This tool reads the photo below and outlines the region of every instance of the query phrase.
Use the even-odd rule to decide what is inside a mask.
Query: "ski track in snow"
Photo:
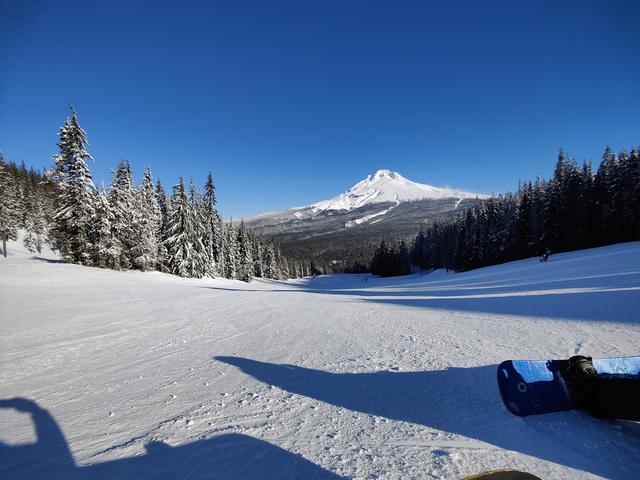
[[[183,279],[156,273],[116,272],[52,262],[51,254],[33,258],[11,241],[9,259],[0,258],[0,416],[0,478],[458,478],[491,468],[519,468],[545,478],[636,478],[640,458],[640,433],[635,424],[598,421],[579,411],[524,418],[514,417],[502,407],[495,379],[496,364],[508,358],[565,358],[577,352],[594,356],[637,355],[640,342],[640,242],[552,256],[546,264],[530,259],[459,274],[441,272],[388,279],[345,275],[284,282],[257,280],[249,284],[221,279]]]
[[[392,206],[379,212],[362,217],[345,223],[345,227],[348,228],[361,224],[380,216],[386,215],[390,211],[400,205],[400,201],[398,201],[396,194],[395,199],[395,205]],[[370,223],[375,223],[381,219],[378,219]]]

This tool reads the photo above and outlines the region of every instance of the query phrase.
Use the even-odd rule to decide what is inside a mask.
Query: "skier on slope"
[[[640,421],[640,381],[637,377],[613,376],[600,376],[593,365],[591,357],[581,356],[575,356],[570,358],[566,369],[562,375],[578,407],[586,410],[595,417],[610,419],[623,419]]]

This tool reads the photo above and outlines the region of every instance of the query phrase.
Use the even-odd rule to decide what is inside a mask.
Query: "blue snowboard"
[[[510,360],[501,363],[498,368],[498,384],[504,404],[513,414],[520,416],[528,416],[570,410],[576,408],[560,372],[566,367],[568,360]],[[623,375],[640,376],[640,357],[622,357],[598,359],[593,359],[594,367],[600,375]]]

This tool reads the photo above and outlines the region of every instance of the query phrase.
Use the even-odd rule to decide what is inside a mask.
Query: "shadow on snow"
[[[496,376],[497,366],[493,365],[470,368],[450,368],[438,371],[400,372],[383,371],[368,373],[333,373],[290,365],[271,364],[238,357],[214,357],[219,361],[229,364],[260,381],[291,392],[354,411],[417,424],[483,441],[508,450],[512,450],[610,478],[633,478],[640,463],[640,440],[637,435],[619,431],[611,424],[593,419],[579,412],[571,412],[523,418],[513,416],[504,409],[497,388]],[[612,437],[620,439],[623,447],[610,441]]]
[[[32,256],[31,259],[39,261],[54,264],[60,264],[65,263],[64,260],[37,256]]]
[[[119,459],[86,466],[77,466],[61,430],[49,412],[39,407],[35,402],[22,398],[0,400],[0,407],[31,414],[38,440],[33,444],[12,446],[0,443],[0,477],[4,479],[102,479],[157,478],[178,479],[182,478],[231,479],[286,479],[290,478],[333,479],[342,478],[297,455],[264,441],[246,435],[228,434],[180,446],[173,447],[161,442],[148,442],[145,455]]]
[[[369,288],[347,288],[339,282],[331,289],[331,279],[318,278],[301,285],[293,285],[288,289],[264,290],[238,289],[218,287],[198,287],[222,291],[256,291],[265,293],[278,292],[294,293],[299,292],[322,295],[348,296],[366,302],[411,307],[510,315],[620,322],[637,322],[636,312],[640,310],[640,272],[631,270],[614,274],[608,273],[578,276],[561,279],[520,278],[508,283],[503,279],[488,280],[489,275],[477,275],[429,282],[423,277],[410,277],[406,283],[377,286],[372,281]],[[617,316],[611,316],[614,311],[620,312]]]

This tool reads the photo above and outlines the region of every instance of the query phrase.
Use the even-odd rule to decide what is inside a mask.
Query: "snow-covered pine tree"
[[[274,245],[274,249],[275,263],[277,267],[277,276],[273,278],[276,279],[281,279],[283,274],[282,267],[283,267],[282,262],[281,253],[279,249],[276,245]]]
[[[286,258],[282,253],[279,246],[275,245],[274,248],[276,262],[278,273],[277,279],[284,280],[288,279],[290,275],[288,262]]]
[[[44,200],[39,191],[25,190],[30,193],[25,197],[27,200],[25,206],[26,215],[24,221],[25,236],[23,242],[26,248],[33,253],[41,253],[44,242],[44,236],[46,233],[46,222],[44,206]]]
[[[89,224],[94,213],[93,209],[95,190],[92,177],[86,161],[92,158],[86,149],[87,141],[86,133],[79,125],[76,112],[72,109],[72,115],[66,119],[59,131],[59,153],[54,157],[55,167],[49,176],[56,188],[56,206],[54,216],[55,226],[53,232],[57,247],[66,261],[77,263],[90,263],[88,235]]]
[[[2,244],[2,253],[6,258],[7,254],[7,249],[6,244],[7,240],[15,234],[17,227],[17,219],[16,215],[17,207],[17,200],[15,194],[14,182],[12,177],[7,169],[7,166],[1,153],[0,154],[0,240]]]
[[[142,186],[136,196],[137,202],[137,213],[135,216],[134,232],[137,238],[135,244],[132,249],[132,254],[133,264],[138,268],[144,271],[153,270],[157,268],[157,260],[161,218],[160,217],[160,209],[156,197],[151,170],[149,166],[145,169]]]
[[[198,247],[194,247],[194,243],[202,242],[196,238],[197,226],[194,225],[194,215],[191,209],[191,203],[185,191],[183,178],[181,176],[178,183],[174,186],[170,204],[168,223],[168,237],[165,243],[167,250],[167,264],[170,272],[183,277],[202,277],[204,261],[200,255],[203,250]]]
[[[251,237],[253,243],[252,248],[254,263],[254,275],[257,277],[264,277],[263,266],[263,247],[261,242],[256,236],[252,234]]]
[[[300,278],[303,278],[307,276],[307,261],[304,259],[299,261],[299,270]]]
[[[136,244],[137,238],[135,230],[135,217],[137,216],[136,199],[136,194],[133,183],[131,168],[128,162],[121,160],[115,172],[110,192],[109,199],[112,215],[111,229],[114,238],[120,246],[120,255],[116,264],[116,269],[128,269],[132,267],[133,261],[133,249]]]
[[[275,250],[273,244],[269,242],[266,246],[264,250],[264,268],[263,266],[264,277],[271,279],[279,279],[279,274],[276,255]]]
[[[225,225],[225,230],[224,234],[225,240],[224,242],[225,246],[225,277],[229,279],[236,279],[237,268],[238,264],[238,250],[236,236],[236,232],[232,220],[229,223]]]
[[[252,249],[252,243],[248,233],[244,226],[244,222],[241,222],[237,235],[238,255],[238,262],[237,277],[238,279],[246,282],[250,282],[254,275],[254,263]]]
[[[91,253],[93,265],[102,268],[106,268],[117,269],[119,260],[121,255],[121,246],[119,242],[113,235],[112,225],[114,218],[109,200],[104,186],[101,186],[95,198],[95,214],[91,223]]]
[[[31,187],[30,182],[24,182],[18,189],[18,208],[17,213],[19,217],[18,227],[22,229],[28,229],[31,225],[30,219],[32,212],[32,203],[34,195]]]
[[[217,238],[215,238],[217,254],[217,271],[219,276],[226,277],[227,267],[227,241],[226,228],[224,223],[220,215],[217,215]]]
[[[191,178],[189,189],[189,212],[191,216],[191,222],[193,226],[193,233],[191,238],[191,242],[193,247],[193,276],[199,278],[208,274],[208,266],[210,262],[207,251],[203,242],[205,236],[206,228],[204,214],[204,204],[202,196],[200,192],[198,192],[192,179]]]
[[[280,277],[282,280],[286,280],[291,277],[291,273],[288,258],[287,260],[286,256],[281,255],[281,260],[280,262],[281,266],[280,270],[281,272]]]
[[[164,272],[168,272],[167,261],[167,250],[164,242],[168,239],[168,206],[166,193],[161,183],[160,179],[158,179],[156,184],[155,191],[156,200],[159,210],[159,228],[158,239],[157,266],[158,270]]]
[[[168,237],[165,241],[165,245],[167,250],[167,263],[170,273],[184,277],[189,277],[191,272],[190,268],[192,253],[192,246],[188,237],[192,234],[192,228],[188,202],[185,192],[183,178],[180,176],[178,184],[173,187],[173,193],[171,197],[167,227],[167,233]]]
[[[209,172],[205,183],[203,216],[204,226],[204,236],[203,241],[207,255],[208,261],[206,275],[214,277],[221,273],[219,268],[220,258],[219,248],[221,239],[221,224],[219,215],[216,208],[217,199],[211,172]]]

